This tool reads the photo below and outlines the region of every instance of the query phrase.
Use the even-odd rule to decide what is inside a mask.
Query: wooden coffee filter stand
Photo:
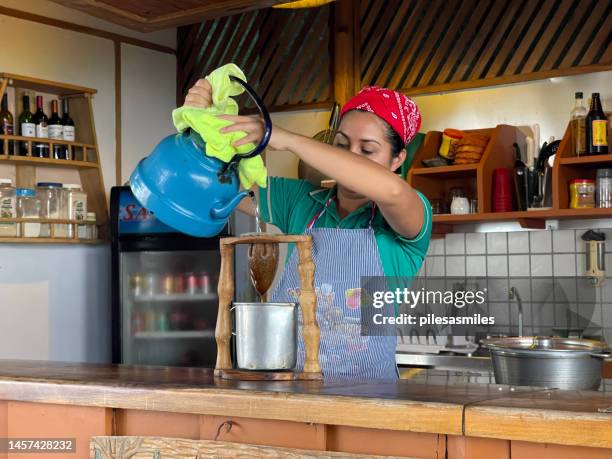
[[[217,347],[217,357],[214,375],[226,379],[251,380],[321,380],[322,376],[319,358],[320,330],[316,318],[317,301],[314,286],[314,272],[315,268],[312,256],[312,237],[305,235],[294,235],[256,234],[221,239],[220,243],[221,259],[221,267],[218,288],[219,304],[215,335]],[[255,371],[235,369],[231,358],[230,345],[232,330],[230,310],[234,297],[235,284],[233,271],[235,251],[234,246],[238,244],[256,244],[259,243],[295,243],[299,258],[298,267],[300,282],[299,305],[302,311],[303,323],[303,336],[305,348],[305,359],[303,371]]]

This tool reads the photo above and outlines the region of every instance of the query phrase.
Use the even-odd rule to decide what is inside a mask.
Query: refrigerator
[[[196,238],[180,233],[156,219],[153,215],[139,204],[127,186],[111,188],[112,262],[112,357],[114,363],[146,365],[190,366],[214,366],[216,351],[214,332],[218,306],[217,285],[220,266],[219,237],[229,236],[227,226],[219,236],[212,238]]]

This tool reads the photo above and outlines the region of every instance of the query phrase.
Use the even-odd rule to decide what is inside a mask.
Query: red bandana
[[[351,110],[360,110],[373,113],[388,123],[392,128],[401,137],[405,144],[409,143],[415,136],[421,125],[421,115],[417,106],[410,98],[398,92],[389,89],[372,86],[364,88],[343,106],[341,112],[341,117],[347,112]]]

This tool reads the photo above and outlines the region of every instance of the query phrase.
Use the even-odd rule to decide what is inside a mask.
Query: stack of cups
[[[497,168],[494,170],[493,185],[492,208],[493,212],[508,212],[512,211],[512,199],[511,172],[509,168]]]

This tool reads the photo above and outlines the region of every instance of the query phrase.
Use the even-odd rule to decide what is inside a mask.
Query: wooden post
[[[357,56],[355,54],[356,46],[354,42],[356,36],[355,31],[355,22],[354,17],[355,13],[353,0],[338,0],[334,5],[334,16],[333,39],[334,43],[333,64],[333,72],[334,94],[335,101],[343,105],[357,92],[356,83],[359,79],[355,73]]]
[[[316,317],[317,301],[314,286],[314,276],[315,266],[312,257],[312,239],[296,243],[299,256],[299,263],[298,268],[301,282],[299,298],[303,319],[303,335],[305,347],[305,359],[303,372],[307,373],[319,373],[321,370],[319,360],[320,330],[317,323]]]
[[[234,246],[231,244],[225,244],[221,241],[220,249],[221,253],[221,266],[218,286],[219,304],[215,334],[217,350],[216,370],[228,370],[233,368],[230,350],[231,327],[230,312],[230,307],[233,301],[234,291],[234,274],[233,270],[234,254]]]

